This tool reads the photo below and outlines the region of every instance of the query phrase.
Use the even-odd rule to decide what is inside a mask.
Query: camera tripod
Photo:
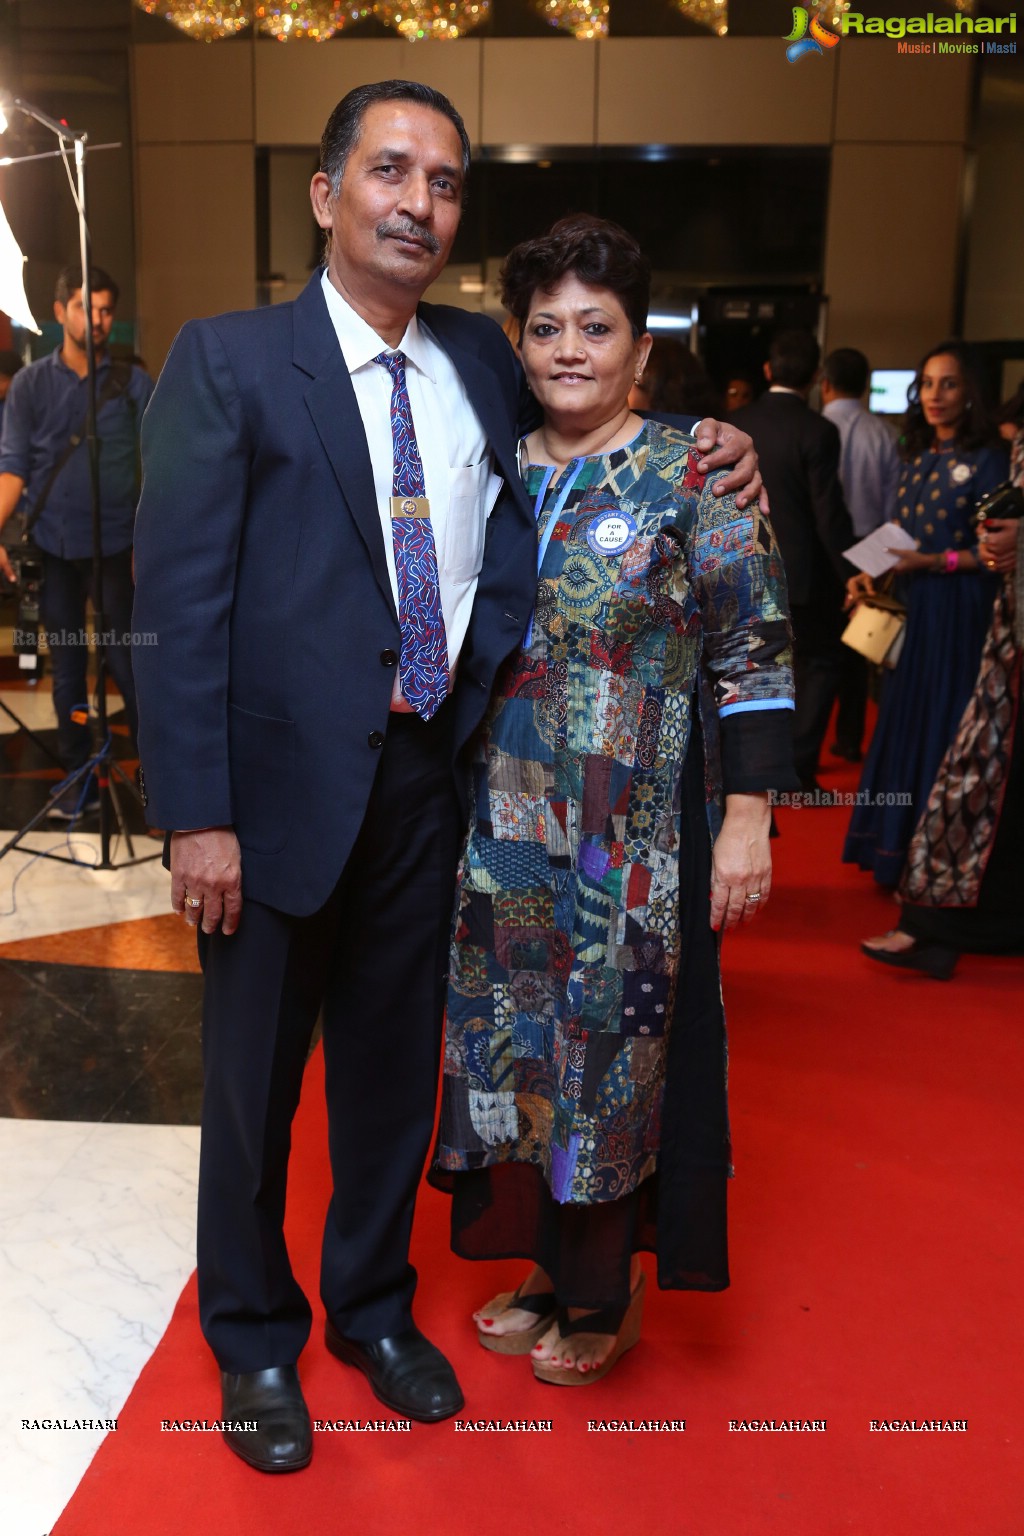
[[[97,629],[96,726],[100,747],[68,780],[68,792],[75,783],[81,782],[80,806],[85,804],[92,772],[97,777],[100,801],[100,861],[95,864],[76,858],[72,853],[22,846],[22,839],[48,817],[50,806],[44,806],[0,848],[0,859],[15,850],[51,860],[107,870],[160,858],[159,852],[136,857],[120,801],[117,781],[141,803],[141,795],[112,755],[106,703],[107,662],[105,637],[109,630],[103,599],[103,567],[96,381],[97,367],[92,325],[91,240],[87,217],[85,168],[87,132],[72,129],[33,106],[5,92],[0,92],[0,106],[5,112],[15,110],[37,122],[56,135],[60,146],[53,153],[67,162],[68,145],[73,145],[76,174],[72,189],[78,215],[83,307],[85,315],[87,401],[85,443],[88,456],[92,527],[92,600]],[[129,856],[116,865],[111,856],[111,840],[116,834],[124,837]]]
[[[141,797],[135,784],[113,756],[111,750],[111,737],[106,718],[105,680],[106,670],[101,645],[97,679],[98,700],[97,719],[105,733],[100,748],[80,767],[67,776],[63,797],[72,798],[75,784],[80,786],[79,806],[84,807],[92,777],[95,773],[100,797],[101,858],[97,863],[75,857],[71,851],[60,851],[22,845],[22,840],[48,819],[52,806],[47,803],[0,847],[0,861],[13,850],[35,857],[97,869],[113,869],[152,861],[161,856],[157,852],[136,856],[120,796],[125,791],[141,805]],[[57,755],[0,699],[0,707],[52,761],[59,762]],[[111,859],[109,850],[112,837],[123,837],[129,857],[116,863]],[[71,826],[77,819],[77,815],[72,817]]]

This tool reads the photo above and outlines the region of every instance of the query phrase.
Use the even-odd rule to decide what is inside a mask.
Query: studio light
[[[41,331],[29,307],[24,285],[24,267],[26,259],[12,231],[3,206],[0,201],[0,308],[14,324],[39,335]],[[9,125],[8,110],[14,108],[9,92],[0,91],[0,134],[5,133]],[[17,157],[5,157],[0,160],[0,165],[14,164]]]
[[[12,231],[4,209],[0,202],[0,309],[9,316],[13,324],[39,335],[41,331],[30,310],[24,286],[24,272],[25,258]]]

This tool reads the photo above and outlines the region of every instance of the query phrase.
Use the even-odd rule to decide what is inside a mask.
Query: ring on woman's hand
[[[203,900],[201,897],[187,896],[185,898],[185,905],[191,908],[197,908],[203,904]]]
[[[745,898],[747,903],[754,903],[758,902],[763,898],[760,892],[750,894]]]

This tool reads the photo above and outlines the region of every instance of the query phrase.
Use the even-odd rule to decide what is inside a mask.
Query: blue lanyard
[[[559,493],[543,535],[539,541],[537,563],[538,580],[555,526],[585,462],[585,458],[575,458],[567,466],[565,483]],[[548,466],[535,499],[534,514],[539,526],[544,500],[556,472],[556,466]],[[532,642],[535,609],[531,614],[523,641],[523,649],[528,651]]]

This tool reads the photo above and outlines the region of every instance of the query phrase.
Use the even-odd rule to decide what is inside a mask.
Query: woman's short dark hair
[[[721,409],[721,400],[712,380],[695,354],[676,337],[660,335],[654,337],[640,381],[649,398],[647,409],[655,412],[700,417],[718,415]]]
[[[646,330],[650,293],[650,265],[633,236],[615,222],[579,213],[559,219],[544,236],[519,243],[508,255],[501,272],[501,299],[518,323],[521,336],[535,291],[551,292],[570,273],[588,286],[607,289],[617,296],[629,321],[635,340]]]
[[[1024,384],[1022,384],[1011,397],[1002,404],[997,412],[996,419],[998,423],[1003,424],[1009,423],[1015,426],[1018,430],[1024,427]]]
[[[454,126],[459,136],[462,152],[463,199],[465,195],[471,156],[471,146],[463,120],[449,99],[440,92],[420,82],[396,79],[355,87],[336,105],[323,131],[320,153],[320,169],[329,179],[333,195],[337,197],[347,160],[361,133],[363,118],[369,107],[381,102],[409,101],[433,110],[446,117]]]
[[[924,369],[931,359],[940,355],[951,355],[957,360],[966,391],[965,409],[954,439],[956,446],[963,450],[979,448],[999,441],[992,413],[987,401],[981,378],[969,348],[960,340],[950,338],[927,350],[918,364],[913,382],[908,390],[908,408],[902,422],[900,448],[904,457],[911,458],[929,449],[934,441],[934,431],[927,421],[920,403],[920,388]]]

